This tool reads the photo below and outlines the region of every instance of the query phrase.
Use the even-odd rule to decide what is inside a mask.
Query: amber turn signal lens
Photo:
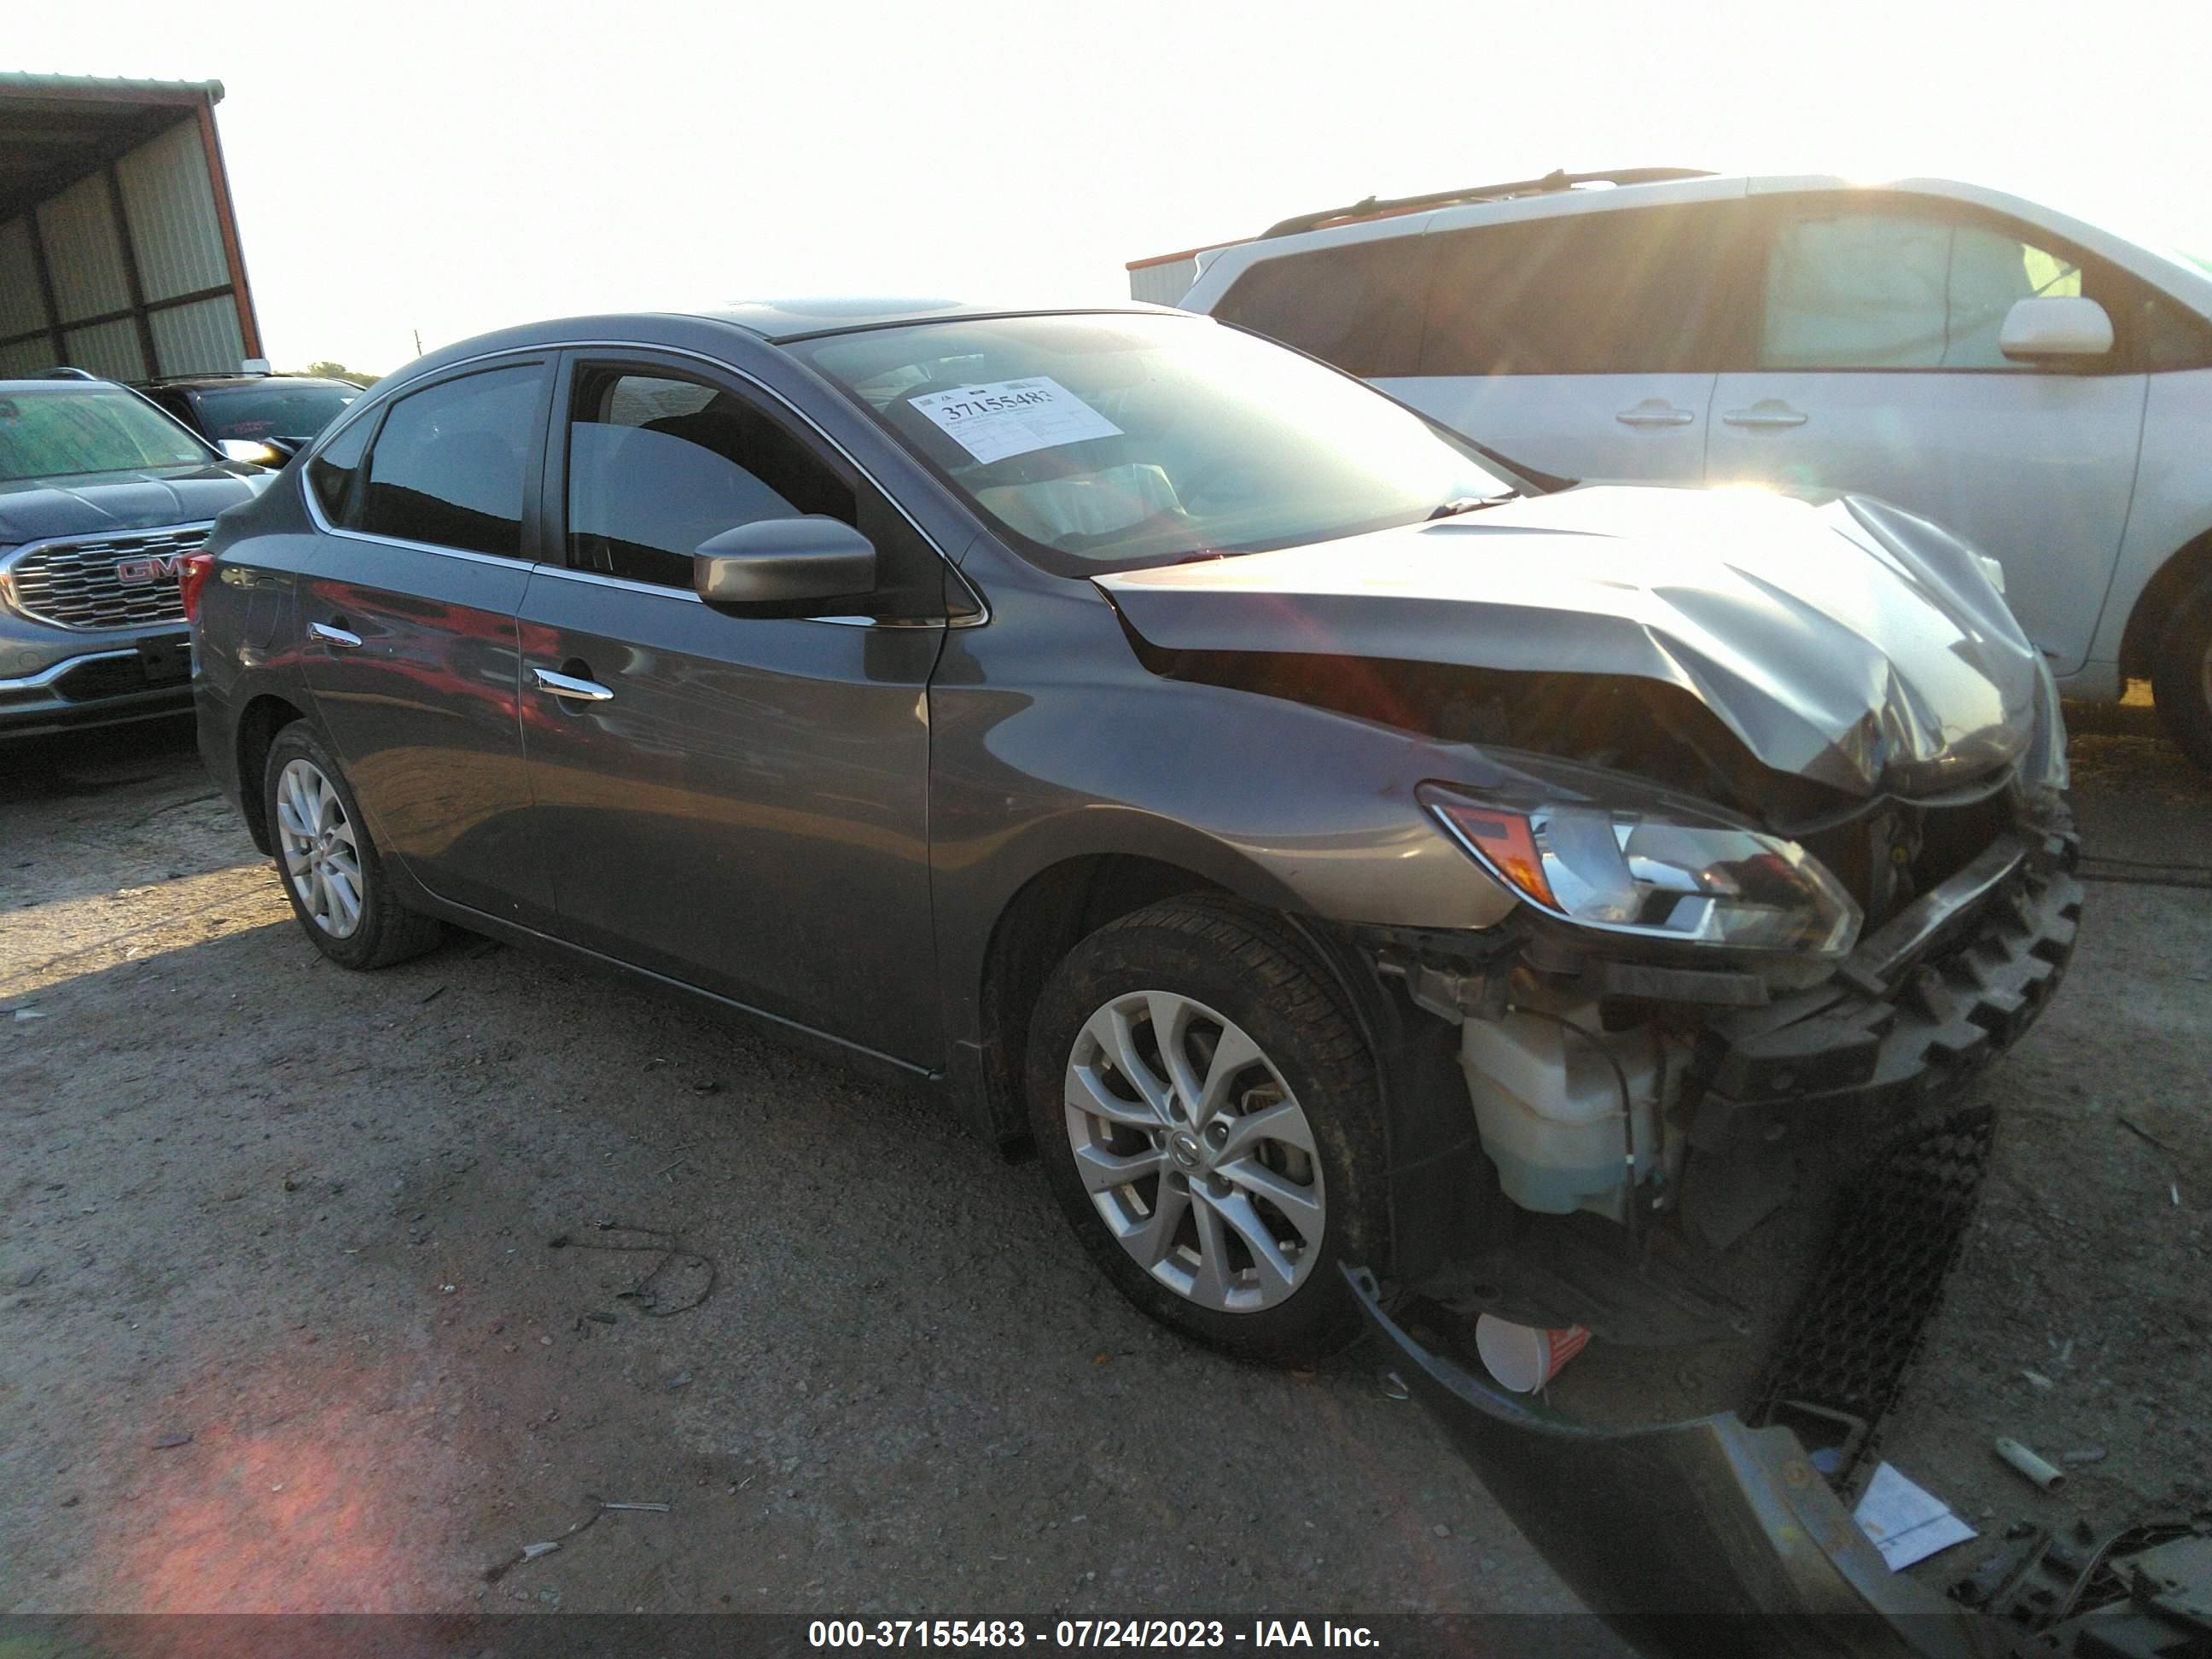
[[[1560,908],[1547,880],[1526,816],[1440,799],[1433,803],[1447,819],[1480,852],[1482,858],[1523,894],[1550,908]]]

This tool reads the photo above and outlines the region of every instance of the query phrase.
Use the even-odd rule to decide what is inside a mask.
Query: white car
[[[1767,484],[1871,493],[1958,531],[2001,562],[2011,607],[2070,698],[2116,702],[2131,678],[2148,678],[2168,730],[2198,762],[2212,767],[2212,268],[2020,198],[1964,183],[1917,179],[1871,187],[1832,178],[1746,178],[1648,169],[1550,178],[1312,214],[1192,259],[1198,275],[1180,304],[1283,341],[1346,369],[1522,465],[1574,477]]]

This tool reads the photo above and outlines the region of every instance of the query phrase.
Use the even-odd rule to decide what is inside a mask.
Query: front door
[[[1745,481],[1872,494],[1955,530],[2003,564],[2010,609],[2057,674],[2073,672],[2086,659],[2126,523],[2148,381],[2131,368],[2126,331],[2134,311],[2118,286],[2127,279],[2005,224],[1931,204],[1859,205],[1810,197],[1777,205],[1765,234],[1764,276],[1747,318],[1746,368],[1720,375],[1715,393],[1707,474],[1715,483]],[[2102,302],[2123,335],[2111,356],[2081,368],[2040,368],[2010,362],[1998,349],[1998,334],[2013,302],[2027,296],[2086,295]]]
[[[583,946],[906,1062],[933,1067],[942,1062],[927,871],[928,678],[944,638],[943,580],[935,553],[816,435],[735,380],[647,356],[615,361],[579,356],[565,368],[546,491],[565,562],[540,568],[521,605],[525,749],[564,935]],[[741,523],[823,513],[857,524],[878,546],[883,590],[828,619],[740,617],[707,606],[693,592],[691,553],[702,542]]]
[[[551,363],[512,362],[437,382],[394,400],[371,437],[367,422],[342,434],[311,464],[309,481],[334,532],[320,537],[302,597],[306,672],[316,711],[378,841],[434,895],[530,927],[550,921],[550,890],[532,844],[518,713],[517,608],[527,581],[525,479],[536,471]]]

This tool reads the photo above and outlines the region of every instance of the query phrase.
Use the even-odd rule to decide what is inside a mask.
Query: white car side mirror
[[[2026,298],[2014,303],[2007,315],[1999,337],[2000,351],[2009,360],[2030,362],[2060,359],[2102,356],[2111,352],[2115,339],[2112,322],[2104,307],[2098,301],[2082,296]]]

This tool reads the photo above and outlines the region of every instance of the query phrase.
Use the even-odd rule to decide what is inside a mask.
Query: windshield
[[[204,431],[217,440],[308,439],[313,437],[362,393],[357,388],[322,386],[259,385],[195,392],[191,396]]]
[[[0,393],[0,483],[133,470],[205,466],[216,459],[188,433],[131,392],[69,386]]]
[[[1250,335],[1194,319],[1086,315],[945,322],[835,336],[790,348],[844,386],[1030,556],[1062,574],[1080,574],[1321,541],[1420,520],[1448,504],[1510,493],[1510,483],[1416,415],[1352,379]]]

